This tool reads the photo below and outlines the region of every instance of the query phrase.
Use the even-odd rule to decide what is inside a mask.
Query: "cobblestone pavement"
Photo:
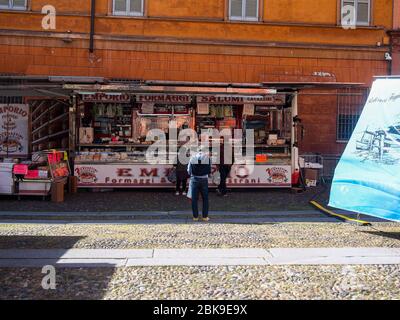
[[[398,223],[374,223],[372,227],[363,227],[345,223],[289,223],[249,224],[209,224],[203,223],[177,224],[140,224],[118,225],[104,224],[100,225],[90,224],[0,224],[0,249],[18,248],[23,249],[66,249],[70,248],[105,249],[202,248],[272,248],[343,247],[400,247],[400,227]]]
[[[40,269],[0,269],[0,282],[2,286],[0,293],[0,299],[400,299],[400,265],[382,266],[277,266],[255,267],[151,267],[107,269],[58,269],[56,281],[57,285],[56,290],[42,290],[41,283],[43,276]]]
[[[41,286],[42,274],[40,269],[34,268],[28,269],[24,268],[0,269],[0,299],[400,299],[400,265],[382,266],[283,266],[241,267],[144,267],[88,269],[57,269],[57,282],[58,286],[56,290],[43,290]],[[193,223],[195,224],[176,224],[106,225],[72,224],[0,224],[0,249],[25,248],[39,249],[52,248],[122,248],[236,248],[252,247],[256,248],[295,247],[400,247],[400,231],[398,223],[375,223],[373,229],[369,227],[360,227],[343,223],[286,223],[257,225]]]
[[[84,212],[131,211],[183,211],[190,210],[190,201],[185,197],[181,196],[177,197],[172,190],[159,190],[139,191],[137,190],[125,191],[120,190],[112,192],[95,192],[81,191],[76,194],[66,194],[65,203],[53,203],[47,200],[43,201],[41,197],[23,197],[20,202],[16,198],[3,196],[0,197],[0,211],[72,212]],[[329,193],[329,186],[320,186],[320,187],[309,189],[305,192],[300,194],[296,194],[287,189],[251,189],[232,190],[228,197],[223,198],[218,197],[213,190],[210,195],[210,210],[217,211],[247,212],[256,211],[291,210],[305,210],[310,209],[309,201],[317,195],[317,199],[323,204],[328,203]]]

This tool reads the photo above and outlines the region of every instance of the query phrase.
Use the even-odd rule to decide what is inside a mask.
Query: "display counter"
[[[175,182],[171,157],[176,157],[176,153],[168,154],[168,142],[174,138],[169,131],[169,126],[172,121],[176,122],[178,134],[183,129],[192,129],[197,139],[202,140],[203,133],[215,130],[233,133],[234,129],[254,129],[254,145],[248,146],[254,150],[254,158],[246,164],[234,164],[226,183],[230,188],[263,187],[291,187],[293,170],[292,151],[292,121],[291,104],[287,102],[285,95],[278,95],[262,97],[223,97],[210,95],[193,97],[185,95],[138,95],[121,99],[114,95],[103,95],[101,102],[93,100],[94,95],[89,98],[83,98],[78,126],[79,134],[74,163],[74,174],[78,179],[78,188],[175,188]],[[169,157],[164,161],[156,161],[145,156],[150,145],[158,140],[148,141],[148,134],[153,128],[163,133],[166,146],[164,150]],[[216,186],[217,179],[215,174],[219,168],[214,164],[210,180],[210,186]],[[246,155],[246,137],[240,139],[243,145],[242,156]]]
[[[175,181],[169,177],[174,166],[165,164],[157,165],[153,165],[134,163],[85,163],[79,164],[75,164],[75,174],[78,178],[78,187],[83,188],[133,188],[137,187],[150,188],[175,188]],[[255,188],[260,187],[291,187],[291,165],[278,165],[256,165],[253,167],[246,165],[233,165],[230,175],[227,180],[228,187],[251,187]],[[209,178],[210,186],[216,187],[214,178],[214,174],[217,170],[217,166],[213,166],[212,173]]]
[[[138,187],[151,188],[175,188],[175,181],[171,173],[174,166],[165,161],[158,161],[151,159],[151,165],[146,159],[145,153],[149,145],[145,145],[133,147],[142,151],[121,152],[81,152],[76,157],[74,170],[75,174],[78,178],[78,187],[83,188],[134,188]],[[254,164],[234,164],[227,182],[229,187],[291,187],[291,158],[286,154],[264,154],[255,154]],[[217,166],[213,164],[212,169],[212,173],[209,178],[210,186],[216,186],[214,173],[218,171]],[[211,161],[215,163],[215,156],[213,156]],[[269,150],[264,145],[263,149]]]

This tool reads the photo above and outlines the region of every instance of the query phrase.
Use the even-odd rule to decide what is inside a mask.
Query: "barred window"
[[[0,96],[0,104],[22,104],[23,102],[23,98],[21,97],[16,97]]]
[[[347,14],[348,10],[345,7],[350,6],[354,8],[355,12],[355,24],[360,26],[365,25],[370,25],[371,7],[371,0],[342,0],[342,17]]]
[[[350,89],[342,90],[338,92],[337,105],[337,142],[345,142],[349,141],[359,119],[364,106],[367,100],[369,92],[369,88],[363,88],[358,90]]]
[[[230,20],[249,21],[258,21],[259,11],[259,0],[229,0],[229,16]]]
[[[0,9],[7,9],[22,10],[26,10],[27,6],[27,0],[0,0]]]
[[[144,14],[144,0],[114,0],[113,5],[113,15],[130,16],[143,16]]]

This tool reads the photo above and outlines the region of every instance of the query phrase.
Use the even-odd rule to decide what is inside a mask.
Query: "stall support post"
[[[68,153],[71,160],[75,155],[76,145],[76,130],[77,132],[76,125],[76,117],[77,103],[77,99],[76,95],[73,95],[71,101],[72,101],[71,105],[69,109],[69,148]]]
[[[297,92],[293,94],[292,105],[292,122],[293,120],[292,127],[291,144],[292,150],[291,154],[292,158],[292,174],[295,172],[300,170],[299,165],[299,151],[297,137],[296,130],[297,132],[297,126],[294,122],[293,119],[298,116],[298,94]]]

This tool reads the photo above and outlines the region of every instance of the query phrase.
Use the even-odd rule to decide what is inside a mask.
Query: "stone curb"
[[[42,267],[46,265],[52,265],[57,267],[80,268],[100,268],[170,266],[258,266],[281,265],[400,265],[400,248],[283,248],[281,249],[150,249],[128,250],[87,249],[27,250],[22,249],[10,250],[0,250],[0,267],[4,268],[15,267]]]

